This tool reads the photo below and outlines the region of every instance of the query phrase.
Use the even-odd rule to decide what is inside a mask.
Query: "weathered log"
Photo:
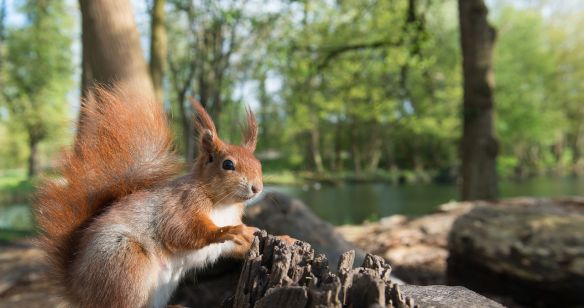
[[[462,287],[432,286],[427,287],[399,286],[390,280],[391,267],[380,257],[367,254],[361,267],[353,268],[355,252],[351,251],[341,254],[336,274],[330,271],[327,258],[321,254],[316,254],[308,243],[298,241],[291,245],[262,231],[257,233],[251,248],[244,262],[234,296],[227,299],[222,306],[226,308],[277,307],[424,307],[503,307],[496,303]],[[407,293],[399,289],[404,287]]]
[[[584,238],[584,198],[563,200],[537,199],[520,199],[508,200],[495,204],[483,203],[455,221],[449,236],[449,253],[447,274],[450,283],[464,285],[476,291],[485,293],[512,296],[517,302],[531,305],[556,307],[584,304]]]
[[[294,238],[310,243],[316,252],[325,254],[331,260],[338,260],[343,253],[349,250],[355,250],[356,254],[355,258],[356,262],[362,262],[365,256],[365,252],[347,241],[335,231],[332,225],[324,221],[319,218],[299,200],[291,198],[283,194],[275,192],[268,192],[261,200],[246,210],[244,220],[246,224],[266,230],[271,234],[277,235],[282,234],[288,235]]]

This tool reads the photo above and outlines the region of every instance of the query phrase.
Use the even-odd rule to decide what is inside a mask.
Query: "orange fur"
[[[97,215],[113,202],[136,191],[149,188],[176,175],[181,166],[172,153],[172,136],[162,107],[153,100],[144,99],[136,95],[129,95],[120,90],[113,92],[100,88],[96,88],[90,101],[86,102],[85,117],[90,123],[81,123],[89,128],[84,136],[76,140],[75,150],[65,154],[59,170],[62,178],[54,179],[46,179],[37,192],[36,219],[42,231],[40,245],[47,253],[54,276],[63,281],[67,279],[67,271],[77,244],[77,231],[90,223],[90,219]]]
[[[219,139],[213,121],[201,105],[193,101],[197,114],[196,125],[200,135],[199,154],[190,174],[177,179],[181,166],[173,152],[172,137],[162,106],[151,100],[118,89],[113,91],[96,88],[85,105],[83,129],[76,141],[74,150],[65,154],[59,170],[61,178],[45,180],[38,190],[35,215],[42,234],[38,243],[46,251],[52,270],[52,277],[57,279],[66,297],[74,304],[85,307],[128,307],[160,304],[158,294],[166,294],[165,283],[156,282],[172,269],[177,258],[186,258],[191,254],[196,254],[190,266],[202,266],[196,257],[197,252],[214,256],[218,253],[240,257],[248,250],[254,229],[241,224],[242,202],[256,196],[262,189],[261,165],[253,155],[257,139],[257,125],[250,109],[247,114],[248,126],[242,146],[227,144]],[[234,204],[238,210],[228,213],[232,225],[216,224],[215,211]],[[228,251],[216,250],[198,251],[214,243],[218,244],[231,241],[236,245]],[[237,170],[224,170],[221,164],[229,158]]]

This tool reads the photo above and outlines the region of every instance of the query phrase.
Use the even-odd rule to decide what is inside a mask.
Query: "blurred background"
[[[446,237],[454,219],[428,215],[445,210],[444,203],[471,200],[499,200],[514,197],[565,199],[584,195],[584,1],[516,0],[297,0],[241,0],[119,0],[88,1],[60,0],[0,0],[0,243],[15,243],[36,233],[31,213],[32,195],[40,174],[53,175],[60,152],[73,144],[82,99],[94,82],[103,84],[132,83],[162,102],[175,131],[177,151],[188,165],[197,153],[189,97],[196,97],[214,117],[223,140],[238,143],[246,104],[255,111],[260,129],[257,156],[262,160],[266,190],[281,192],[303,200],[318,217],[333,224],[349,240],[392,261],[397,270],[409,268],[387,250],[394,242],[411,247],[412,234],[392,233],[391,228],[415,221],[416,241],[439,250],[417,250],[415,255],[434,255],[424,266],[436,263],[439,269],[405,278],[418,283],[444,283]],[[437,241],[425,219],[440,223],[446,219]],[[15,284],[0,285],[0,299],[4,296]],[[409,267],[419,269],[420,263]]]
[[[52,171],[61,150],[73,142],[82,92],[94,80],[125,79],[122,67],[145,62],[154,81],[154,92],[163,103],[173,124],[179,153],[190,163],[195,153],[189,96],[197,97],[217,120],[221,136],[233,142],[239,141],[244,105],[251,105],[260,122],[258,156],[262,160],[267,188],[282,191],[305,200],[320,217],[334,224],[359,223],[394,214],[420,215],[432,212],[439,203],[463,199],[461,192],[463,89],[462,60],[457,2],[421,0],[346,1],[176,1],[132,0],[127,5],[111,2],[116,16],[95,25],[83,24],[81,11],[95,9],[72,0],[31,1],[1,0],[0,13],[0,229],[26,231],[32,227],[29,211],[30,196],[39,171]],[[580,1],[517,1],[487,0],[489,22],[497,29],[492,65],[495,74],[493,134],[499,142],[496,166],[498,197],[581,195],[584,182],[578,175],[584,171],[584,82],[584,3]],[[116,48],[132,55],[133,63],[115,62]],[[131,29],[121,34],[123,45],[107,39],[118,28]],[[148,74],[147,69],[132,74]]]

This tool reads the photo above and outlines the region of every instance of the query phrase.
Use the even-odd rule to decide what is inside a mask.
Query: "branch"
[[[367,43],[353,44],[331,48],[327,51],[328,48],[322,48],[321,50],[327,52],[322,61],[317,67],[317,70],[320,70],[326,67],[330,61],[344,53],[352,51],[369,49],[373,49],[387,47],[398,47],[402,45],[402,40],[397,41],[381,41],[371,42]]]

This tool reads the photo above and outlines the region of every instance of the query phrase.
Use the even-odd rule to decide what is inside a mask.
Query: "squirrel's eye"
[[[225,170],[235,170],[235,166],[232,160],[226,159],[228,160],[223,161],[222,168]]]

